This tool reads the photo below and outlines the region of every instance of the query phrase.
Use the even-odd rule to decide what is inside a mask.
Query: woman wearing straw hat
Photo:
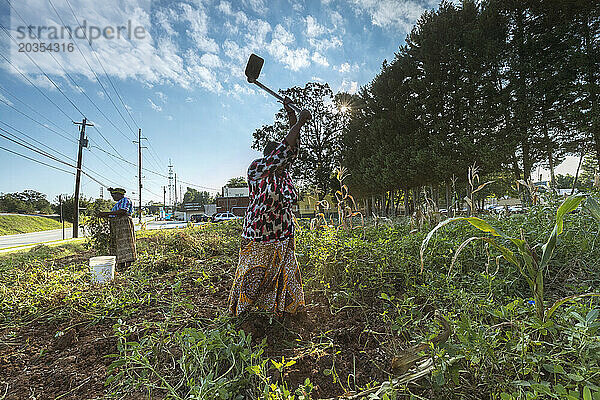
[[[110,254],[116,256],[117,267],[121,270],[127,268],[136,257],[136,249],[134,225],[131,216],[133,212],[133,205],[131,200],[125,196],[125,190],[121,188],[109,188],[108,190],[116,203],[110,212],[100,212],[98,216],[104,218],[108,218],[110,225]]]

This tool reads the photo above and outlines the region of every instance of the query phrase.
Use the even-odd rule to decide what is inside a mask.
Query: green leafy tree
[[[248,185],[244,177],[240,176],[241,177],[236,177],[229,179],[229,180],[225,186],[227,187],[234,188],[243,188],[248,186]]]
[[[313,118],[303,127],[300,137],[300,149],[298,158],[292,168],[292,175],[305,187],[316,187],[321,198],[332,190],[332,173],[340,162],[341,135],[347,118],[341,103],[342,98],[334,96],[333,92],[327,83],[308,82],[305,87],[295,87],[279,92],[283,96],[288,96],[297,104],[311,112]],[[289,129],[286,111],[282,107],[276,115],[273,125],[265,125],[253,133],[254,140],[252,148],[262,151],[267,142],[272,140],[277,141],[282,141]]]
[[[47,199],[45,194],[32,190],[26,190],[22,192],[10,193],[0,195],[0,212],[17,213],[36,213],[48,214],[52,212],[52,208],[50,203]]]
[[[74,221],[74,196],[63,196],[62,201],[63,218],[67,221],[73,223]],[[79,202],[80,214],[85,215],[93,215],[94,208],[92,207],[90,210],[91,199],[87,199],[83,196],[81,196]],[[57,195],[54,206],[55,213],[60,214],[60,201]]]
[[[199,191],[193,188],[188,187],[183,199],[183,203],[186,204],[192,203],[201,205],[210,204],[214,200],[210,193],[206,191]]]

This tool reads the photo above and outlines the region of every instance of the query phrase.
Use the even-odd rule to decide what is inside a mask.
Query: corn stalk
[[[432,230],[428,234],[422,243],[420,251],[421,267],[421,274],[424,269],[424,254],[429,242],[437,230],[451,223],[458,221],[465,221],[481,231],[487,233],[491,236],[469,238],[460,245],[453,259],[454,262],[461,251],[471,242],[477,240],[483,240],[501,253],[501,257],[518,268],[521,274],[527,281],[535,301],[536,316],[543,322],[551,316],[553,309],[546,312],[544,305],[544,292],[543,271],[547,266],[557,245],[558,236],[563,232],[564,216],[575,209],[585,200],[585,207],[596,220],[600,222],[600,206],[594,198],[581,195],[569,196],[557,209],[555,225],[546,243],[541,246],[542,254],[540,259],[533,249],[526,241],[523,235],[519,238],[511,237],[487,222],[477,217],[462,217],[450,218],[441,222]],[[496,240],[499,238],[513,244],[517,251],[515,252]]]

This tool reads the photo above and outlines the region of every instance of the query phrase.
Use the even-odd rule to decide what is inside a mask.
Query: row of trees
[[[535,165],[549,167],[554,182],[554,168],[566,155],[594,149],[595,155],[600,155],[600,120],[598,100],[600,73],[600,3],[589,1],[562,2],[489,0],[480,3],[464,0],[460,6],[443,1],[437,11],[427,12],[421,17],[392,62],[384,62],[380,73],[360,93],[363,107],[354,110],[344,137],[342,158],[349,171],[352,186],[365,194],[376,194],[401,188],[406,190],[428,186],[436,187],[465,182],[468,168],[475,162],[480,166],[482,175],[510,171],[515,179],[530,180]]]
[[[600,159],[600,2],[581,0],[569,2],[534,0],[464,0],[458,5],[444,0],[437,9],[423,14],[391,62],[384,61],[380,73],[356,95],[334,94],[326,83],[309,83],[303,88],[296,87],[281,92],[312,112],[313,118],[302,132],[300,154],[292,172],[304,187],[316,188],[322,197],[333,188],[332,173],[338,165],[346,166],[350,174],[347,182],[356,196],[378,201],[379,207],[394,208],[403,200],[406,207],[423,200],[423,195],[444,200],[447,205],[460,203],[474,187],[467,182],[469,168],[476,164],[480,182],[495,181],[478,194],[514,195],[521,186],[514,185],[517,180],[531,181],[534,168],[540,166],[550,169],[552,186],[573,184],[574,177],[556,177],[553,170],[568,155],[591,154],[584,171],[589,175],[581,188],[589,186]],[[268,140],[281,140],[289,128],[285,112],[280,108],[273,125],[265,125],[254,132],[254,148],[261,151]]]
[[[33,213],[50,214],[53,212],[53,207],[44,194],[33,190],[26,190],[22,192],[0,194],[0,212],[7,213],[29,214]]]

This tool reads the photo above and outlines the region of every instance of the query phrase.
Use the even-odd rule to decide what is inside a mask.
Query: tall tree
[[[280,92],[282,96],[288,96],[301,107],[309,110],[312,116],[311,120],[303,127],[300,137],[300,149],[298,158],[292,168],[292,173],[302,186],[309,186],[317,188],[321,196],[325,196],[332,189],[332,173],[339,164],[340,160],[340,140],[345,121],[345,114],[340,111],[341,104],[327,83],[308,82],[305,87],[294,87]],[[253,133],[254,139],[253,147],[261,152],[269,140],[282,141],[289,129],[286,112],[281,108],[275,117],[273,125],[265,125]]]

